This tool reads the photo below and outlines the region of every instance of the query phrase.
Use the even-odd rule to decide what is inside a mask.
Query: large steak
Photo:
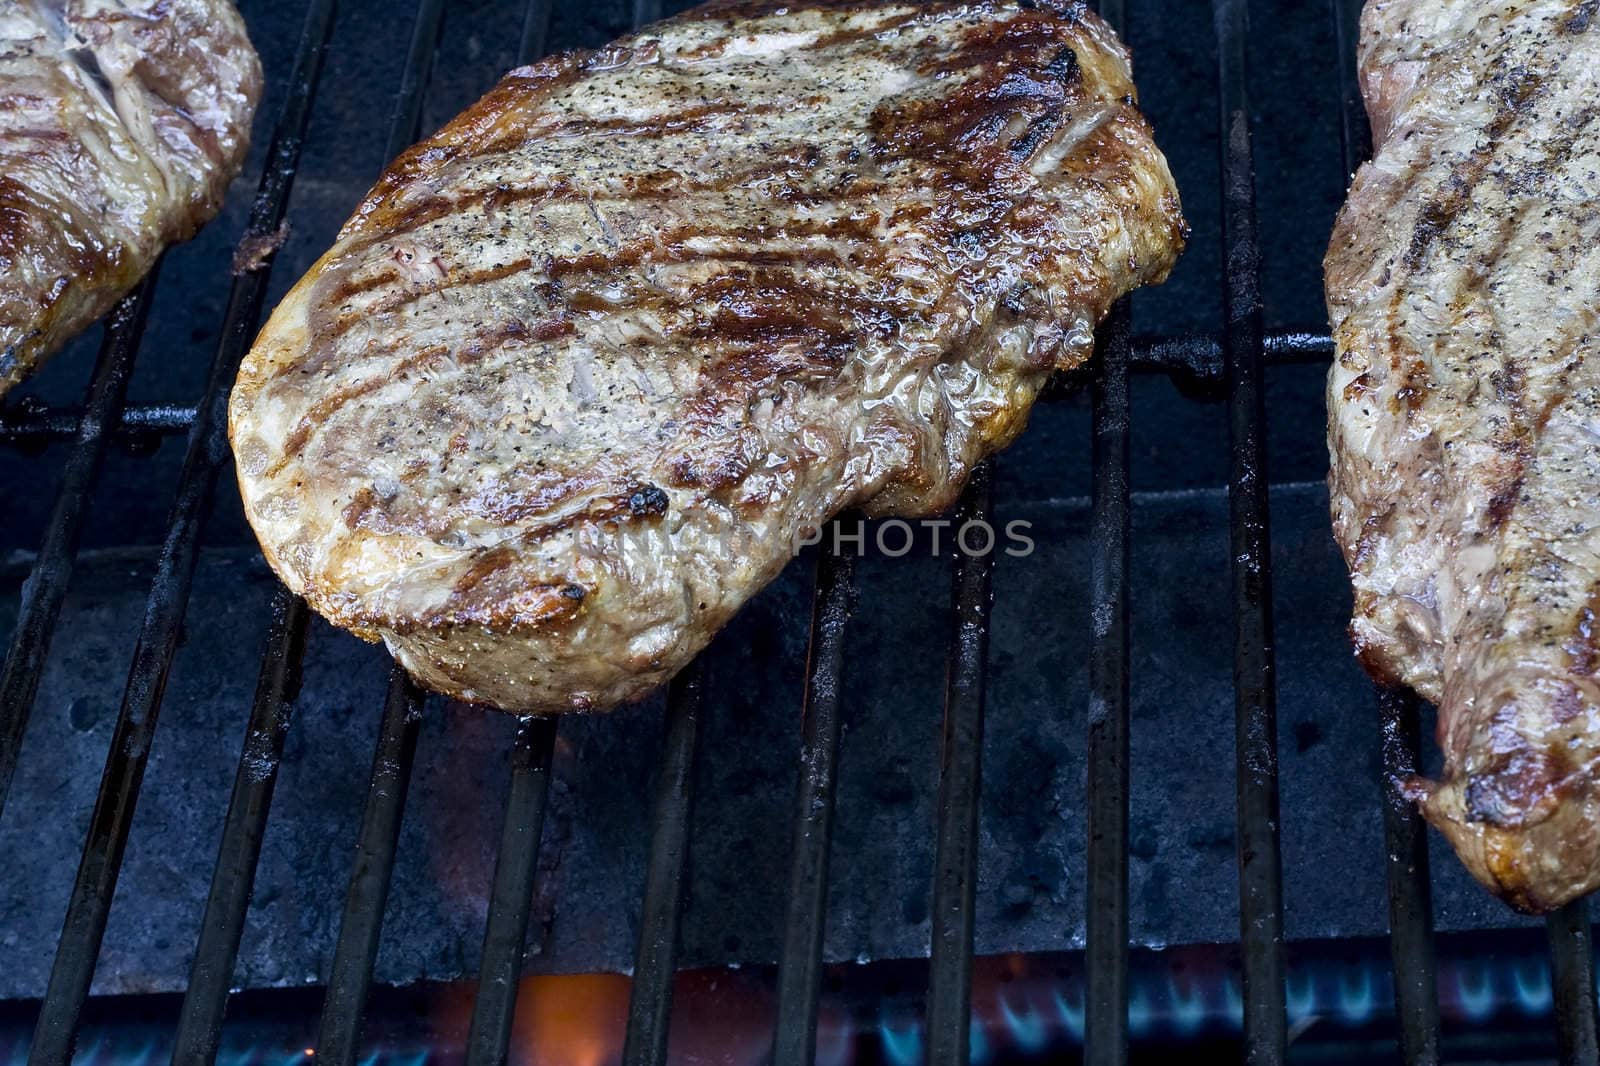
[[[1049,372],[1089,357],[1096,320],[1128,289],[1166,276],[1185,231],[1169,171],[1135,105],[1126,50],[1083,6],[987,0],[886,5],[787,3],[702,7],[593,53],[570,54],[512,72],[483,100],[391,166],[328,252],[279,306],[242,366],[230,423],[246,507],[266,554],[288,585],[333,622],[387,643],[408,670],[435,690],[516,711],[598,710],[644,693],[679,669],[790,558],[795,542],[845,507],[910,516],[948,507],[975,463],[1015,437]]]
[[[1355,589],[1354,639],[1366,666],[1380,678],[1407,683],[1438,703],[1443,780],[1411,783],[1423,809],[1481,881],[1521,909],[1544,911],[1600,885],[1600,794],[1594,777],[1600,746],[1600,386],[1600,333],[1600,4],[1590,0],[1369,0],[1363,16],[1360,63],[1378,150],[1357,177],[1327,254],[1327,293],[1339,354],[1329,380],[1332,507]]]

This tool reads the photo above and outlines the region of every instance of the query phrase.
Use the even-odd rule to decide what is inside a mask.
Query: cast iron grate
[[[1235,631],[1237,835],[1245,1056],[1252,1065],[1284,1062],[1287,1049],[1263,380],[1268,365],[1327,360],[1332,344],[1323,334],[1263,334],[1246,68],[1247,0],[1214,0],[1222,158],[1225,328],[1220,336],[1136,337],[1125,300],[1103,328],[1094,369],[1083,375],[1092,400],[1093,466],[1089,720],[1086,1062],[1119,1063],[1128,1057],[1129,373],[1155,371],[1227,396],[1231,449],[1229,485]],[[187,454],[28,1061],[35,1066],[64,1066],[72,1057],[196,565],[199,542],[217,476],[228,461],[224,407],[234,371],[259,322],[271,264],[235,279],[209,381],[194,408],[124,405],[154,285],[154,274],[112,313],[83,408],[14,407],[0,414],[0,440],[24,446],[69,440],[67,465],[0,677],[0,813],[84,526],[89,495],[111,443],[188,431]],[[941,1066],[968,1062],[981,753],[992,558],[962,555],[956,568],[937,817],[932,950],[927,1005],[928,1061]],[[814,1062],[840,723],[844,639],[854,604],[854,566],[847,554],[820,555],[803,708],[802,747],[772,1060],[784,1066]],[[304,604],[280,588],[175,1041],[174,1063],[212,1064],[299,678],[308,620]],[[317,1055],[336,1066],[355,1066],[425,696],[397,669],[392,674],[321,1020]],[[704,677],[694,665],[671,684],[623,1061],[632,1064],[664,1062]],[[557,720],[523,718],[510,757],[512,773],[465,1059],[486,1066],[507,1061]],[[1391,784],[1418,764],[1419,714],[1414,696],[1380,691],[1384,772],[1390,784],[1384,815],[1397,1018],[1406,1063],[1439,1061],[1439,1018],[1424,825]],[[282,223],[333,27],[334,0],[312,0],[245,239],[272,234]],[[1578,901],[1547,922],[1563,1061],[1597,1062],[1595,983],[1586,905]],[[416,140],[445,0],[421,0],[387,139],[389,158]],[[1331,0],[1339,58],[1344,165],[1353,172],[1368,142],[1352,67],[1358,0]],[[554,0],[529,0],[520,39],[522,61],[543,55]],[[991,508],[988,464],[977,470],[959,505],[962,518],[986,519]],[[636,27],[661,16],[660,0],[635,0]],[[1101,0],[1101,12],[1120,29],[1125,0]]]

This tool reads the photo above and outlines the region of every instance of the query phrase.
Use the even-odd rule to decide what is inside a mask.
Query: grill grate
[[[1252,1064],[1282,1063],[1287,1050],[1263,377],[1268,366],[1328,360],[1332,343],[1318,333],[1263,334],[1246,66],[1247,0],[1214,0],[1222,152],[1225,328],[1221,336],[1135,337],[1126,300],[1101,329],[1098,362],[1082,376],[1091,393],[1093,466],[1089,715],[1086,1062],[1121,1063],[1128,1055],[1130,372],[1158,372],[1226,395],[1229,417],[1238,801],[1237,824],[1246,1055]],[[212,488],[227,459],[224,407],[231,378],[260,318],[270,266],[235,279],[209,383],[194,409],[123,404],[154,287],[154,273],[112,313],[82,411],[23,407],[0,414],[0,440],[26,446],[71,439],[66,469],[0,679],[0,812],[72,568],[89,495],[113,439],[138,447],[154,435],[187,430],[190,444],[29,1059],[32,1066],[64,1066],[71,1059],[187,601]],[[980,763],[993,557],[961,555],[956,568],[937,817],[932,955],[927,1005],[929,1062],[942,1066],[968,1062]],[[856,596],[852,559],[825,551],[818,560],[773,1062],[809,1066],[814,1061],[840,730],[844,638]],[[303,603],[280,589],[181,1015],[173,1062],[201,1066],[213,1062],[304,654],[308,614]],[[318,1055],[340,1066],[355,1066],[425,697],[397,668],[391,678],[321,1022]],[[671,685],[623,1061],[632,1065],[665,1061],[704,676],[696,664]],[[478,1066],[507,1061],[558,720],[520,720],[465,1059]],[[1425,826],[1393,782],[1416,768],[1420,746],[1419,704],[1408,693],[1379,692],[1392,950],[1401,1047],[1408,1064],[1439,1061],[1439,1018]],[[274,233],[282,220],[333,25],[334,0],[312,0],[246,237]],[[1579,901],[1547,923],[1563,1061],[1596,1062],[1595,978],[1586,906]],[[421,0],[390,126],[389,158],[415,140],[444,14],[444,0]],[[1352,67],[1358,0],[1330,0],[1340,57],[1343,160],[1350,172],[1369,139]],[[530,0],[520,32],[522,61],[544,54],[553,2]],[[980,466],[962,498],[960,520],[989,518],[990,467]],[[635,0],[635,26],[660,17],[661,0]],[[1124,0],[1102,0],[1102,13],[1121,29]]]

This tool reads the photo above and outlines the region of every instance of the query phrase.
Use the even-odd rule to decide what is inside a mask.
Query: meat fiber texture
[[[441,693],[518,712],[600,710],[644,694],[682,668],[823,522],[847,507],[878,515],[922,515],[950,506],[976,462],[1015,438],[1048,374],[1090,357],[1096,320],[1129,288],[1167,276],[1185,228],[1170,173],[1135,105],[1127,51],[1083,6],[982,2],[858,6],[809,3],[703,6],[595,52],[568,54],[511,72],[488,96],[390,167],[329,250],[277,308],[242,367],[232,399],[231,428],[245,508],[269,560],[288,585],[334,623],[386,644],[417,680]]]
[[[0,395],[9,389],[131,290],[167,245],[187,239],[219,211],[225,190],[244,164],[253,114],[262,88],[262,67],[230,0],[0,0]]]
[[[1359,65],[1378,152],[1357,176],[1327,255],[1327,292],[1338,356],[1329,378],[1331,493],[1335,531],[1350,567],[1355,596],[1352,632],[1360,657],[1377,678],[1407,684],[1438,705],[1443,780],[1410,782],[1411,791],[1477,878],[1519,909],[1545,912],[1600,885],[1600,796],[1594,776],[1600,749],[1600,645],[1600,359],[1594,359],[1600,292],[1600,16],[1595,0],[1371,0],[1363,15]]]

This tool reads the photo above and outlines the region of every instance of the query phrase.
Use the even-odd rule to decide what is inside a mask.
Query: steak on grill
[[[1332,511],[1355,589],[1354,642],[1365,665],[1379,679],[1406,683],[1437,704],[1444,780],[1411,782],[1411,791],[1477,878],[1518,908],[1544,912],[1600,885],[1600,678],[1600,331],[1600,15],[1595,0],[1368,0],[1361,29],[1361,73],[1378,151],[1356,178],[1327,257],[1327,295],[1339,354],[1329,378]]]
[[[220,209],[224,192],[244,162],[253,112],[261,90],[261,67],[231,0],[5,0],[0,3],[0,395],[109,308],[147,272],[164,246],[190,237]]]
[[[570,54],[511,72],[488,96],[390,167],[331,248],[277,308],[239,372],[229,422],[246,510],[268,558],[289,586],[335,623],[387,644],[413,676],[438,691],[516,711],[600,710],[645,693],[686,664],[741,605],[790,559],[795,543],[847,506],[878,515],[935,513],[951,504],[975,463],[1017,436],[1047,375],[1089,357],[1096,320],[1129,288],[1166,277],[1185,231],[1170,173],[1135,105],[1127,53],[1105,24],[1078,4],[946,1],[927,4],[769,3],[705,6],[592,53]]]

